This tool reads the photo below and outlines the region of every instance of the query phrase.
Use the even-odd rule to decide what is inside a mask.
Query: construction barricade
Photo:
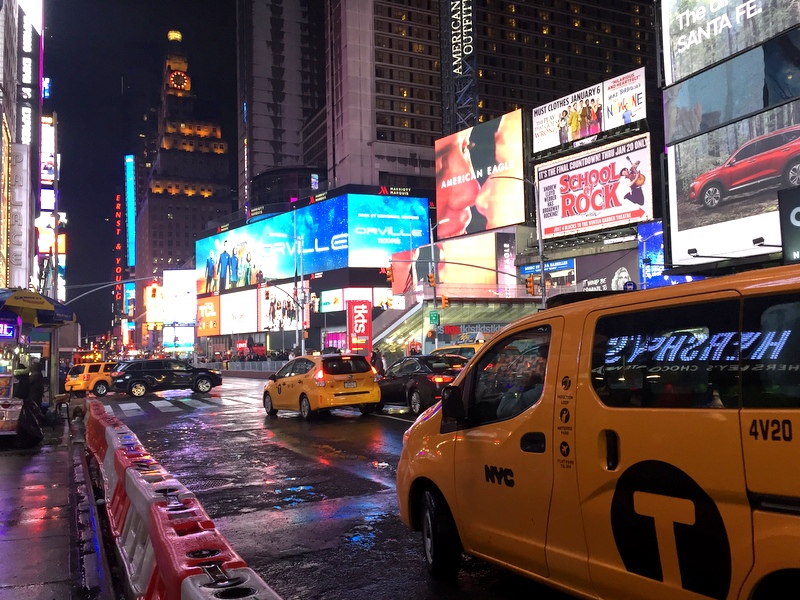
[[[106,413],[102,403],[93,400],[88,402],[85,420],[86,444],[98,465],[106,494],[106,511],[117,557],[124,572],[126,597],[138,600],[179,600],[239,598],[257,600],[280,600],[279,596],[253,571],[246,564],[217,529],[193,493],[164,469],[146,450],[135,435],[122,422]]]

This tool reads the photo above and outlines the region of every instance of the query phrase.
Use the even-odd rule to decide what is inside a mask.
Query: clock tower
[[[182,37],[179,31],[169,31],[168,48],[164,62],[157,122],[147,156],[141,162],[148,170],[147,183],[136,221],[136,277],[153,277],[136,283],[136,340],[143,348],[156,349],[164,342],[160,337],[164,317],[146,312],[144,298],[145,290],[155,281],[163,283],[162,275],[165,270],[193,268],[195,257],[195,239],[214,221],[230,216],[233,209],[228,150],[219,122],[197,118],[194,107],[197,90],[193,89],[188,60],[181,46]],[[191,326],[195,315],[190,322],[178,324]]]

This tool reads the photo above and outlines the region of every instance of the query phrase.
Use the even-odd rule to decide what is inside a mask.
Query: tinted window
[[[421,359],[428,367],[430,369],[434,371],[442,371],[446,370],[459,369],[463,368],[466,359],[462,357],[446,356],[438,356],[435,358]]]
[[[99,364],[90,364],[88,368],[88,373],[96,373],[100,372],[100,369],[101,365]]]
[[[323,359],[323,369],[324,373],[333,375],[357,373],[365,373],[371,371],[371,366],[364,356],[354,356],[352,357],[336,357]]]
[[[291,361],[280,368],[276,374],[276,378],[284,378],[290,375],[294,366],[295,361]]]
[[[84,371],[85,366],[83,365],[75,365],[68,371],[68,375],[74,376],[81,375]]]
[[[742,334],[742,401],[745,408],[800,408],[800,302],[795,294],[759,298],[745,300]]]
[[[147,370],[160,370],[164,369],[164,362],[159,360],[155,360],[153,361],[148,361],[145,363],[143,368]]]
[[[592,384],[598,396],[606,405],[620,407],[696,408],[738,408],[738,358],[740,339],[738,328],[739,301],[729,301],[697,304],[615,315],[599,319],[596,326],[592,359]]]
[[[523,412],[538,402],[543,391],[546,373],[547,355],[551,334],[550,326],[540,326],[503,339],[493,345],[474,366],[469,414],[472,424],[510,418]]]
[[[130,363],[126,365],[123,365],[124,369],[121,369],[127,372],[132,372],[136,371],[137,372],[142,370],[142,363]]]
[[[116,364],[114,363],[105,363],[103,366],[103,372],[106,373],[111,372],[115,370]]]
[[[188,365],[177,361],[167,361],[166,363],[168,370],[179,371],[185,371],[189,370]]]

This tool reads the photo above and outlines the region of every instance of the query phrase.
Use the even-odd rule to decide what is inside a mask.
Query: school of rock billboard
[[[665,82],[669,85],[709,66],[756,45],[796,25],[800,19],[800,4],[783,0],[663,0],[661,14]]]
[[[645,69],[641,68],[572,93],[533,110],[533,152],[535,153],[588,138],[623,125],[646,118]]]
[[[490,230],[525,222],[525,209],[523,167],[522,110],[516,110],[501,117],[458,132],[435,141],[436,173],[437,237],[441,239]]]
[[[564,158],[536,165],[537,207],[543,239],[578,234],[652,220],[653,206],[650,140],[649,134],[643,134]]]

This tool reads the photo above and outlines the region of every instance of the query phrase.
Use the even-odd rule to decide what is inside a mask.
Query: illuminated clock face
[[[170,85],[175,88],[181,89],[185,89],[188,84],[188,78],[186,74],[180,71],[174,71],[170,74],[169,79]]]

